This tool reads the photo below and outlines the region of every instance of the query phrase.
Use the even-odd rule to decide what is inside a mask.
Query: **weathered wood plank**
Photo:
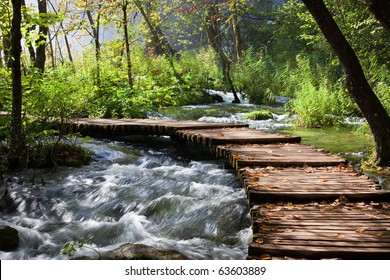
[[[228,158],[232,166],[238,169],[245,167],[260,166],[274,166],[278,167],[301,166],[333,166],[347,163],[345,159],[338,157],[319,149],[307,145],[286,143],[288,144],[256,145],[245,145],[244,147],[241,145],[220,145],[216,147],[216,153],[220,156],[224,156]],[[296,151],[302,151],[301,153],[297,153]]]
[[[249,255],[255,258],[265,254],[282,257],[286,256],[296,258],[308,258],[312,259],[331,258],[357,259],[364,258],[385,259],[390,257],[390,205],[386,203],[347,203],[336,201],[331,204],[303,204],[293,205],[289,203],[285,205],[261,204],[254,205],[251,210],[253,225],[253,241],[249,247]]]
[[[240,170],[240,176],[242,177],[244,186],[247,192],[249,203],[259,203],[285,201],[305,203],[313,201],[333,201],[341,196],[352,201],[390,201],[390,191],[382,190],[380,186],[374,181],[354,171],[349,166],[336,166],[338,167],[318,168],[309,167],[301,168],[250,168],[244,168]]]
[[[257,143],[263,144],[274,143],[299,143],[302,138],[294,136],[289,136],[281,134],[271,133],[263,131],[253,129],[245,128],[226,128],[224,129],[198,129],[194,131],[192,130],[181,130],[177,132],[178,136],[187,140],[192,141],[196,143],[201,143],[212,146],[215,145],[230,144],[234,143],[244,145],[244,144]]]
[[[330,258],[338,258],[355,260],[360,259],[389,259],[390,255],[390,248],[364,248],[352,246],[337,247],[325,246],[316,246],[294,245],[288,245],[276,246],[273,244],[260,244],[253,242],[249,244],[249,255],[253,255],[260,256],[266,254],[273,256],[287,256],[299,258],[319,259]]]
[[[160,135],[175,136],[176,130],[190,129],[192,130],[203,129],[241,128],[249,126],[244,124],[213,123],[200,122],[196,121],[183,121],[165,120],[143,119],[91,119],[84,118],[76,120],[72,120],[72,130],[94,137],[102,137],[107,138],[119,136],[138,135]]]

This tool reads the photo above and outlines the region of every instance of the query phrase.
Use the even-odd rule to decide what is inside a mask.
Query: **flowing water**
[[[67,242],[89,239],[101,252],[118,247],[124,243],[141,243],[163,249],[174,249],[193,259],[245,259],[247,254],[247,244],[251,236],[250,222],[245,194],[233,171],[224,168],[224,162],[211,159],[207,151],[191,154],[191,147],[177,147],[167,138],[141,138],[130,143],[116,142],[90,141],[85,146],[96,153],[96,160],[91,164],[82,168],[62,168],[53,173],[46,171],[24,173],[12,180],[12,195],[19,205],[17,214],[3,215],[0,222],[18,230],[21,241],[20,248],[14,252],[0,252],[0,259],[53,259],[66,258],[60,254],[61,247]],[[36,183],[30,182],[34,176]]]

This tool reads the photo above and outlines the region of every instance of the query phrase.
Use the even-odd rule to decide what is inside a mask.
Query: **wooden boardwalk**
[[[101,120],[81,119],[73,123],[72,129],[93,137],[111,138],[137,134],[146,135],[167,135],[178,141],[188,141],[208,146],[216,156],[226,158],[236,170],[246,192],[252,220],[253,237],[248,250],[248,259],[282,259],[286,258],[313,259],[335,258],[340,259],[390,259],[390,191],[382,190],[380,185],[365,175],[354,171],[351,167],[346,165],[346,160],[311,146],[299,144],[300,138],[250,129],[246,125],[234,124],[208,123],[189,121],[184,122],[161,120]]]

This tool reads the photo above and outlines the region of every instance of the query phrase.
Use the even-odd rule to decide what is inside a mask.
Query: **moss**
[[[271,112],[266,110],[257,110],[252,112],[251,112],[245,115],[244,118],[244,119],[249,120],[262,120],[273,119],[273,116]]]

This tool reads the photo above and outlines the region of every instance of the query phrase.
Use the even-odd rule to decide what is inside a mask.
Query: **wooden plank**
[[[229,143],[241,144],[256,143],[266,144],[269,143],[299,143],[302,138],[294,136],[289,136],[281,134],[271,133],[263,131],[253,129],[245,128],[226,128],[224,129],[197,129],[196,131],[190,130],[181,130],[177,131],[178,136],[184,139],[192,141],[196,143],[202,143],[208,145],[219,145]]]
[[[239,175],[243,182],[250,203],[259,203],[285,201],[297,203],[306,203],[312,201],[333,201],[342,195],[347,199],[353,201],[369,201],[373,200],[380,201],[390,201],[390,191],[381,189],[380,185],[366,176],[358,173],[354,171],[347,166],[338,166],[325,169],[323,168],[304,167],[300,168],[258,168],[254,169],[250,168],[244,168],[240,170]]]
[[[343,196],[350,201],[390,201],[390,191],[362,192],[364,191],[356,192],[351,191],[325,192],[312,191],[308,192],[293,192],[285,191],[281,193],[276,191],[248,191],[248,197],[249,203],[257,203],[274,202],[287,201],[297,203],[302,203],[314,201],[333,201],[339,197]]]
[[[220,156],[228,157],[232,166],[238,169],[248,166],[283,166],[333,166],[347,163],[345,159],[333,155],[324,151],[307,145],[286,143],[288,144],[259,145],[249,144],[244,146],[242,145],[218,145],[215,152]],[[303,151],[305,152],[298,153],[295,151]]]
[[[276,246],[273,244],[260,244],[253,242],[249,246],[249,255],[253,255],[260,256],[266,254],[273,256],[289,256],[299,258],[319,259],[330,258],[338,258],[355,260],[358,259],[390,259],[390,248],[363,248],[351,246],[352,247],[341,247],[319,246],[306,246],[294,245]]]
[[[207,129],[240,128],[249,126],[244,124],[211,123],[192,121],[157,120],[149,119],[91,119],[84,118],[76,120],[72,120],[73,128],[72,126],[73,131],[77,131],[93,137],[102,137],[107,138],[119,136],[136,135],[160,135],[175,136],[176,131],[180,129],[189,129],[193,130],[200,129]]]
[[[357,258],[384,259],[390,257],[390,203],[351,203],[338,201],[330,204],[318,204],[314,203],[293,205],[289,202],[285,205],[263,204],[256,204],[251,209],[253,224],[253,241],[249,247],[250,258],[258,258],[265,253],[274,256],[285,257],[318,259],[323,258],[334,258],[353,259]]]

